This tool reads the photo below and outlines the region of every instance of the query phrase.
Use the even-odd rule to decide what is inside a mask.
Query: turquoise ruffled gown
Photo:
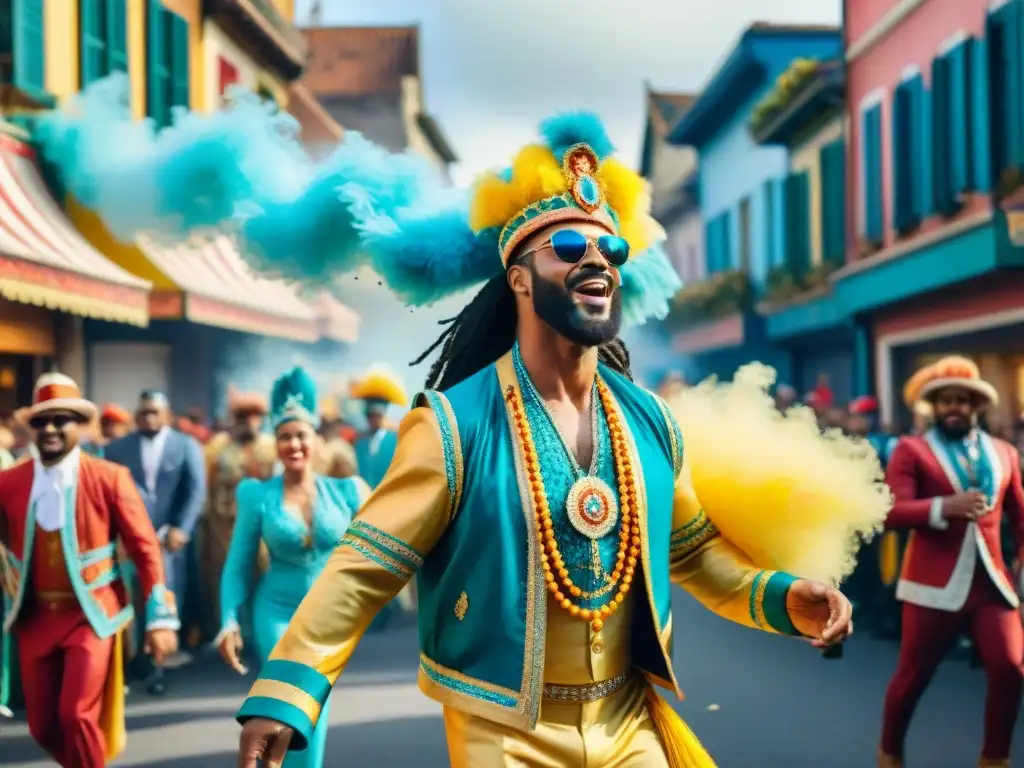
[[[252,607],[254,649],[261,667],[286,629],[297,608],[338,544],[370,489],[359,477],[340,479],[317,477],[317,493],[311,526],[307,526],[300,512],[283,508],[283,478],[278,476],[265,481],[244,479],[236,489],[237,517],[222,577],[222,627],[239,626],[241,612],[249,597],[248,592],[261,543],[266,544],[271,562],[256,586]],[[285,768],[322,768],[329,717],[329,707],[325,705],[307,749],[300,752],[290,751],[284,763]]]

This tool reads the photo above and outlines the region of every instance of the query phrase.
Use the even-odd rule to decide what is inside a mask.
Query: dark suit
[[[142,455],[142,435],[136,432],[109,444],[105,450],[105,458],[128,468],[144,500],[154,529],[159,532],[166,528],[177,528],[192,536],[201,513],[206,495],[206,471],[201,447],[195,439],[175,430],[169,430],[159,461],[154,492],[148,491]],[[173,553],[164,551],[164,564],[168,588],[182,601],[186,590],[187,563],[185,558],[186,548]]]

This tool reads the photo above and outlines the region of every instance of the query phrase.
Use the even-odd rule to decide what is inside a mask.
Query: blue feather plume
[[[362,239],[374,269],[397,296],[410,306],[428,306],[489,279],[502,271],[498,252],[498,231],[491,230],[476,234],[470,228],[468,222],[468,202],[464,195],[449,192],[447,196],[387,214],[381,212],[360,214]]]
[[[623,319],[627,325],[639,325],[651,318],[663,319],[668,313],[670,300],[682,287],[681,280],[669,261],[661,245],[657,244],[644,251],[631,257],[620,270],[622,299]]]
[[[615,149],[600,118],[593,113],[579,111],[558,114],[543,121],[540,125],[539,132],[545,143],[560,162],[564,159],[564,153],[572,146],[581,142],[589,145],[600,161],[614,153]]]

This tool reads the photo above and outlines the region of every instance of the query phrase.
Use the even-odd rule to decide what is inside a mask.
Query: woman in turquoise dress
[[[337,479],[315,475],[312,462],[317,444],[316,388],[309,376],[299,367],[276,381],[271,398],[271,416],[282,473],[268,480],[245,479],[236,490],[237,516],[221,581],[222,628],[215,642],[226,662],[242,675],[247,671],[240,658],[242,647],[239,613],[249,598],[249,589],[262,546],[269,555],[269,564],[256,585],[252,605],[254,651],[261,667],[286,629],[293,614],[347,530],[348,525],[369,493],[369,488],[360,477]],[[289,753],[284,763],[285,768],[320,768],[323,764],[328,719],[326,706],[306,750]]]

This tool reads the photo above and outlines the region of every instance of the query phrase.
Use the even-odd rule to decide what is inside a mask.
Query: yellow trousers
[[[648,706],[648,683],[640,677],[613,694],[589,704],[544,699],[536,730],[523,731],[446,707],[444,716],[451,768],[675,768],[669,757]],[[695,738],[686,746],[696,766],[714,766]]]

